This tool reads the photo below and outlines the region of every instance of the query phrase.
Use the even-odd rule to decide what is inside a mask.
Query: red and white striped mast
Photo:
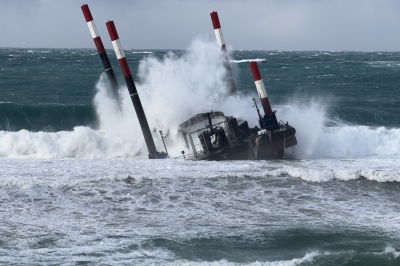
[[[155,159],[160,158],[160,153],[156,149],[146,117],[133,79],[130,70],[116,29],[113,21],[109,21],[105,24],[109,33],[112,43],[114,49],[119,63],[131,98],[133,104],[137,115],[146,144],[149,154],[149,159]]]
[[[271,106],[268,97],[263,80],[260,73],[257,62],[253,61],[251,63],[250,61],[250,66],[254,80],[257,90],[258,94],[260,98],[265,115],[265,117],[270,116],[273,114]]]
[[[116,100],[121,111],[122,108],[121,99],[118,92],[119,86],[115,74],[113,70],[101,39],[89,8],[87,4],[81,5],[81,8],[84,16],[96,47],[106,73],[114,94]]]
[[[218,43],[221,47],[221,49],[223,52],[224,59],[223,64],[226,70],[226,77],[230,87],[230,90],[231,94],[236,94],[237,91],[234,79],[233,80],[233,75],[228,56],[225,43],[222,32],[220,23],[217,12],[214,11],[210,14],[214,29],[214,32]]]

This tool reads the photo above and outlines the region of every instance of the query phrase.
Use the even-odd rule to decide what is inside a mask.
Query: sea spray
[[[337,120],[329,120],[326,114],[326,110],[330,104],[324,104],[319,100],[315,99],[304,105],[296,101],[290,101],[285,105],[277,106],[278,112],[277,117],[284,122],[288,122],[296,128],[296,137],[298,141],[296,148],[296,157],[300,159],[339,158],[361,158],[376,155],[380,156],[395,155],[400,155],[400,128],[373,127],[347,124]]]
[[[186,52],[181,55],[170,51],[164,58],[160,59],[151,55],[141,61],[139,67],[139,76],[141,82],[137,84],[138,90],[158,149],[162,150],[163,146],[158,131],[162,130],[167,136],[166,141],[171,154],[179,155],[184,146],[178,134],[178,125],[199,112],[222,111],[229,115],[237,116],[243,119],[252,119],[254,125],[257,117],[255,111],[251,109],[251,99],[244,98],[239,96],[229,96],[225,81],[225,70],[222,65],[220,48],[215,45],[199,40],[195,40]],[[98,93],[95,98],[100,124],[100,130],[111,136],[116,136],[128,141],[134,138],[136,142],[142,143],[142,137],[132,105],[129,100],[129,96],[125,88],[120,88],[123,100],[123,112],[120,116],[112,106],[103,81],[97,84]],[[140,144],[140,152],[145,155],[145,147]]]
[[[181,56],[171,52],[166,55],[162,60],[151,56],[141,61],[139,68],[139,75],[142,82],[139,87],[144,97],[144,101],[149,110],[148,114],[150,118],[161,120],[159,126],[175,128],[183,121],[200,112],[205,112],[218,108],[218,106],[226,97],[228,90],[224,81],[225,74],[221,59],[220,49],[215,45],[203,42],[199,40],[195,40],[186,52]]]
[[[158,131],[162,130],[166,136],[168,150],[172,157],[180,155],[180,151],[185,148],[177,131],[179,124],[200,112],[223,111],[226,115],[249,121],[251,127],[258,125],[256,110],[252,105],[251,97],[257,98],[256,90],[249,77],[248,85],[238,86],[239,93],[235,96],[229,96],[219,48],[214,42],[210,43],[199,39],[193,42],[187,51],[173,51],[166,53],[161,58],[152,53],[141,55],[138,74],[141,82],[137,86],[158,151],[163,151],[163,146]],[[108,91],[108,83],[102,73],[93,87],[97,90],[93,99],[99,122],[73,128],[68,131],[46,132],[32,132],[25,130],[13,132],[4,127],[0,134],[0,156],[9,157],[60,158],[68,157],[87,158],[105,158],[139,156],[146,157],[147,153],[142,134],[130,99],[126,87],[121,87],[120,91],[123,101],[123,111],[119,112],[112,96]],[[274,98],[279,97],[279,93],[271,94],[271,102],[279,120],[288,122],[296,128],[298,143],[296,147],[296,157],[300,159],[315,158],[349,158],[398,155],[400,151],[399,136],[399,128],[373,127],[348,123],[329,116],[329,111],[335,107],[335,103],[317,95],[313,98],[300,101],[301,95],[293,91],[291,96],[274,105]],[[65,124],[73,116],[65,114],[56,109],[50,112],[55,116],[61,114],[56,123]],[[70,113],[78,117],[83,117],[88,111],[83,111],[76,107],[71,107]],[[238,74],[234,77],[239,80],[246,68],[237,68]],[[246,58],[259,58],[260,56],[250,56]],[[9,115],[7,109],[4,114]]]
[[[315,153],[319,150],[318,140],[323,131],[326,119],[325,114],[325,105],[324,105],[317,101],[312,101],[308,104],[301,104],[298,102],[289,101],[289,104],[282,106],[277,106],[277,116],[279,120],[285,123],[287,122],[296,129],[296,136],[298,144],[295,148],[297,158],[308,158],[313,157]]]
[[[122,104],[122,111],[119,110],[115,100],[110,96],[108,84],[106,81],[105,75],[101,75],[99,82],[96,84],[97,94],[95,95],[94,102],[100,125],[98,131],[103,133],[105,137],[112,138],[128,144],[132,147],[135,154],[145,153],[146,146],[142,135],[137,117],[128,92],[125,86],[119,89],[119,93],[121,94]]]
[[[195,41],[192,49],[181,57],[171,52],[162,60],[150,56],[142,60],[139,69],[139,74],[141,82],[137,84],[139,94],[141,98],[149,125],[153,132],[153,137],[160,152],[163,147],[158,131],[161,130],[169,137],[166,143],[170,144],[179,141],[177,129],[179,124],[201,109],[211,101],[207,100],[215,96],[208,87],[219,88],[225,88],[221,78],[224,72],[221,66],[217,66],[218,60],[212,60],[212,53],[207,53],[207,49],[216,47]],[[110,108],[111,104],[104,83],[100,81],[97,85],[98,93],[95,98],[100,124],[100,130],[107,135],[121,138],[127,141],[133,141],[138,144],[136,150],[144,154],[146,151],[142,141],[143,137],[127,91],[125,87],[120,90],[123,100],[123,114],[117,114],[115,108]],[[216,52],[214,57],[218,57],[219,52],[216,48],[211,50]],[[210,70],[207,65],[216,67]],[[174,152],[173,145],[170,150]]]

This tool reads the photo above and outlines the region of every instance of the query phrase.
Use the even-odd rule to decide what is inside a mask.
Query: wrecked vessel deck
[[[261,160],[279,158],[285,157],[285,149],[296,146],[297,142],[295,135],[296,131],[295,128],[286,123],[276,121],[275,113],[269,117],[264,117],[260,119],[260,124],[264,127],[269,127],[269,129],[259,128],[260,127],[249,128],[247,121],[240,120],[231,116],[226,116],[221,112],[209,112],[197,114],[183,123],[179,127],[179,131],[185,142],[186,146],[192,152],[184,158],[198,160],[213,160],[217,161],[224,160]]]

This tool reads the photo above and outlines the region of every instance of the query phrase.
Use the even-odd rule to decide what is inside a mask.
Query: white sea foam
[[[395,164],[388,164],[388,169],[372,169],[377,167],[372,164],[366,164],[358,167],[353,165],[348,165],[348,168],[344,168],[340,163],[336,162],[335,164],[326,165],[326,168],[319,164],[318,167],[287,166],[283,167],[280,171],[274,171],[277,172],[290,175],[290,176],[300,178],[307,181],[316,182],[324,182],[329,181],[335,179],[346,181],[354,180],[362,177],[372,181],[383,182],[400,182],[400,169],[394,167]],[[397,159],[397,163],[400,163],[400,159]]]
[[[154,52],[150,51],[134,51],[131,53],[136,54],[151,54]]]
[[[388,186],[364,186],[360,184],[311,184],[283,177],[271,170],[291,163],[286,161],[276,162],[258,162],[250,161],[228,162],[192,162],[180,160],[112,159],[54,159],[48,160],[3,158],[0,162],[0,197],[3,203],[2,222],[5,234],[5,245],[11,251],[0,259],[0,263],[11,264],[18,259],[27,263],[37,261],[52,263],[61,259],[71,261],[84,258],[94,263],[107,263],[154,265],[307,265],[328,260],[337,255],[317,251],[302,253],[294,258],[275,253],[274,260],[268,256],[271,251],[261,239],[274,244],[277,236],[284,236],[282,230],[293,231],[293,228],[306,228],[306,232],[316,229],[315,237],[326,230],[346,234],[348,228],[357,230],[356,237],[368,227],[368,236],[375,236],[378,241],[396,241],[399,236],[399,218],[395,190],[383,188]],[[246,263],[235,263],[220,259],[227,257],[210,258],[207,253],[201,251],[185,260],[175,251],[179,248],[197,247],[196,240],[210,239],[217,241],[216,250],[227,241],[233,241],[234,247],[241,247],[244,241],[234,242],[237,235],[253,244],[260,243],[266,249],[264,255],[254,257],[250,254]],[[397,257],[399,252],[389,247],[377,256]],[[308,168],[320,160],[293,162]],[[238,255],[229,246],[217,254],[225,252],[235,259]],[[342,253],[356,253],[345,249]],[[15,224],[22,225],[16,232]],[[207,263],[207,258],[217,261]],[[351,159],[343,162],[351,165]],[[313,248],[309,245],[302,250]],[[212,247],[207,243],[203,247]]]
[[[400,252],[396,251],[394,248],[389,246],[390,247],[386,247],[384,251],[381,253],[376,253],[380,255],[387,254],[391,254],[394,258],[398,258],[400,256]]]
[[[197,162],[180,160],[166,160],[156,161],[143,158],[124,158],[84,159],[80,158],[43,159],[23,159],[25,160],[3,158],[0,162],[0,167],[5,170],[0,174],[0,186],[29,188],[46,180],[46,186],[53,187],[75,187],[78,183],[95,181],[102,182],[129,180],[136,182],[140,182],[146,179],[157,180],[194,179],[213,179],[217,178],[223,180],[230,177],[234,177],[239,179],[254,178],[272,179],[276,178],[280,180],[286,176],[297,178],[310,182],[326,182],[334,179],[348,181],[363,177],[369,180],[379,182],[400,182],[400,157],[395,158],[386,158],[378,159],[374,158],[338,160],[325,159],[315,160],[285,161],[275,161],[271,162],[265,161]],[[68,178],[59,178],[64,175]]]
[[[267,60],[265,59],[261,59],[257,58],[255,59],[250,59],[234,60],[230,60],[230,62],[235,63],[243,63],[255,61],[256,62],[262,62]]]
[[[367,64],[373,67],[379,68],[396,67],[400,66],[400,61],[369,61],[371,62],[367,62]]]
[[[321,255],[317,252],[309,252],[311,253],[307,253],[304,257],[300,258],[295,258],[291,260],[287,260],[267,262],[259,262],[259,261],[248,263],[242,263],[228,262],[227,260],[223,260],[212,262],[198,262],[188,261],[174,262],[168,265],[175,266],[187,266],[191,265],[198,266],[298,266],[312,262],[315,257]]]
[[[53,133],[45,132],[39,132],[33,133],[26,130],[22,130],[17,132],[0,131],[0,156],[5,157],[18,158],[22,157],[37,158],[65,158],[69,157],[80,158],[101,158],[127,156],[135,156],[138,143],[132,142],[124,142],[122,138],[118,137],[106,136],[100,131],[96,131],[87,127],[75,127],[73,131],[62,131]]]

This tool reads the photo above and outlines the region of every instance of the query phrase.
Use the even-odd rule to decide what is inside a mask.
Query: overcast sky
[[[199,36],[214,41],[215,39],[209,13],[213,11],[218,11],[225,40],[228,45],[234,49],[263,50],[325,50],[400,51],[400,0],[394,0],[196,0],[68,0],[0,0],[0,47],[59,48],[95,48],[80,7],[88,3],[95,22],[106,47],[112,48],[105,24],[109,20],[114,20],[124,49],[186,49],[192,40]]]

